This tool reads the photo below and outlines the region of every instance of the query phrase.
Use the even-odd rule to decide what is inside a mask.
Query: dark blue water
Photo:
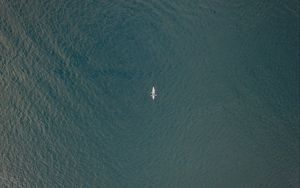
[[[0,187],[71,187],[132,188],[242,188],[294,188],[299,187],[299,81],[299,0],[285,1],[180,1],[108,0],[62,1],[22,0],[16,1],[0,0]],[[154,101],[149,97],[152,85],[156,87],[159,96]]]

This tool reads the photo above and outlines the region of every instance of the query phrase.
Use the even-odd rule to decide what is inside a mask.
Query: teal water
[[[299,0],[285,1],[183,1],[109,0],[62,1],[22,0],[16,1],[0,0],[0,187],[51,187],[152,188],[290,188],[299,187],[299,43]],[[149,96],[153,83],[158,91],[157,100],[152,100]]]

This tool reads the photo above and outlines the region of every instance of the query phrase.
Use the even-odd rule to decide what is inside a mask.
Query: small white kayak
[[[153,101],[157,95],[155,90],[154,85],[152,88],[151,95],[150,96],[152,97]]]

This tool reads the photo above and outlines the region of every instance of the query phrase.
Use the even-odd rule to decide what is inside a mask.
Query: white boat
[[[154,85],[152,88],[151,95],[150,96],[152,97],[153,101],[157,95],[155,90]]]

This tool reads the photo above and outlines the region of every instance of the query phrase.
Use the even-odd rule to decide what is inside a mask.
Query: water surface
[[[265,188],[299,187],[299,15],[299,1],[254,1],[250,2],[230,1],[148,1],[140,0],[124,1],[88,0],[58,1],[24,0],[16,1],[0,0],[0,174],[0,187],[68,187],[139,188],[143,187],[164,188],[220,188],[260,187]],[[154,102],[149,95],[152,85],[156,86],[159,94]]]

